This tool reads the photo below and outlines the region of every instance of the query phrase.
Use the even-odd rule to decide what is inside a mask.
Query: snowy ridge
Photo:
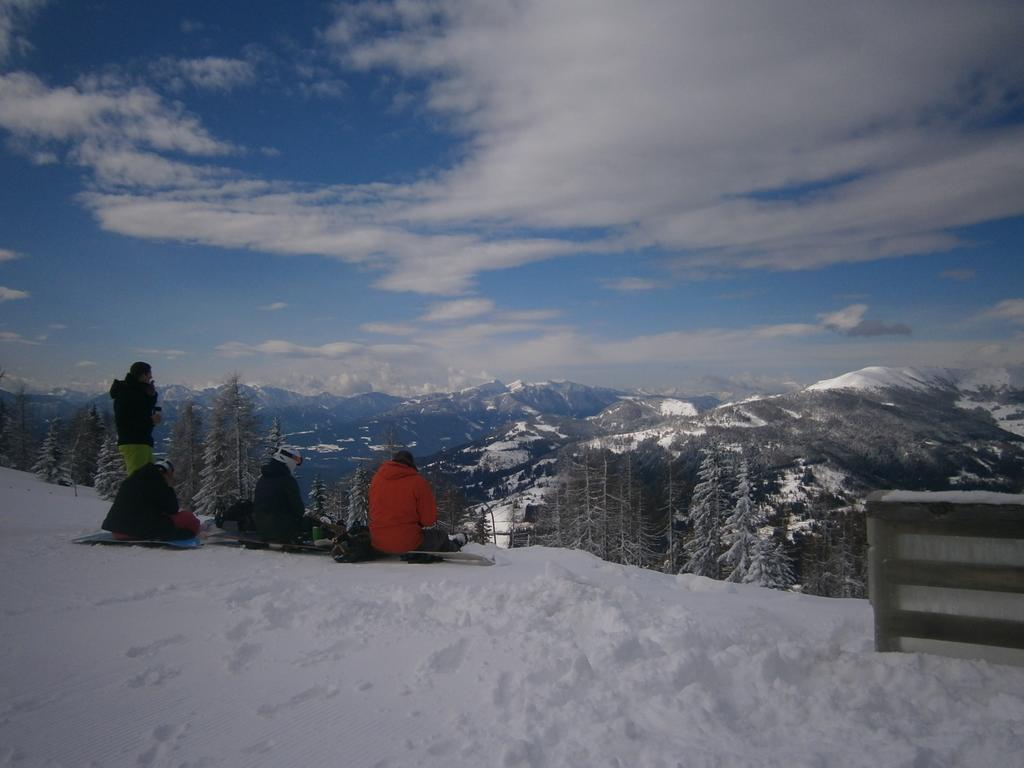
[[[189,552],[73,545],[66,540],[94,528],[107,508],[87,490],[45,486],[31,475],[0,469],[0,505],[6,517],[0,553],[4,648],[0,661],[0,763],[14,765],[190,766],[209,765],[286,768],[315,765],[464,767],[613,765],[766,766],[1015,765],[1020,759],[1019,723],[1024,721],[1024,669],[920,654],[878,654],[872,651],[873,622],[867,601],[819,598],[608,564],[583,553],[541,548],[497,552],[497,567],[482,569],[451,564],[416,566],[393,561],[339,566],[328,558],[206,547]]]
[[[999,391],[1024,387],[1024,367],[1018,367],[969,369],[868,367],[815,383],[805,389],[812,391],[823,391],[833,389],[846,389],[876,391],[891,388],[924,391],[930,389],[954,388],[966,392]]]
[[[835,389],[846,389],[876,391],[889,388],[908,389],[922,391],[951,383],[953,378],[949,369],[929,369],[868,367],[863,369],[842,375],[831,379],[820,381],[806,388],[810,391],[823,391]]]

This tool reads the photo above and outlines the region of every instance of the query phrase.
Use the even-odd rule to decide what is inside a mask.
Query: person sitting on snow
[[[292,543],[311,534],[312,521],[305,516],[305,509],[294,473],[303,460],[299,449],[292,446],[281,446],[261,469],[261,475],[256,484],[253,503],[253,517],[257,532],[263,540],[282,543]]]
[[[178,540],[192,538],[199,534],[200,522],[189,510],[179,509],[177,496],[172,486],[175,480],[173,463],[165,459],[157,462],[144,465],[124,480],[101,527],[113,533],[114,537],[123,540]]]
[[[454,552],[460,550],[466,539],[465,534],[457,534],[452,540],[443,529],[432,528],[437,524],[436,504],[430,484],[418,473],[412,454],[408,451],[402,450],[395,453],[390,461],[383,463],[372,479],[369,491],[369,526],[371,542],[374,549],[387,554],[401,554],[412,551]]]

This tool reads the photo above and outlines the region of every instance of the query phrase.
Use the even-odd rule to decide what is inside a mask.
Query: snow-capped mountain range
[[[757,455],[767,471],[777,475],[780,488],[799,485],[794,478],[821,477],[817,490],[854,496],[875,488],[1020,490],[1024,485],[1024,368],[980,370],[872,367],[853,372],[789,393],[750,397],[739,402],[721,403],[711,396],[668,396],[632,393],[566,382],[524,383],[495,381],[459,391],[404,399],[377,392],[345,397],[326,394],[310,396],[268,387],[245,387],[267,429],[273,416],[279,418],[288,439],[313,455],[309,467],[328,481],[347,475],[358,462],[379,460],[392,445],[408,446],[426,463],[444,461],[446,471],[455,473],[473,499],[523,494],[536,498],[539,479],[549,474],[558,455],[579,445],[668,457],[694,471],[699,448],[711,440]],[[63,393],[31,396],[37,420],[68,415],[88,402],[108,411],[108,397]],[[179,408],[190,399],[203,410],[211,406],[217,390],[166,386],[160,391],[167,427]],[[157,437],[166,439],[170,429],[162,428]]]

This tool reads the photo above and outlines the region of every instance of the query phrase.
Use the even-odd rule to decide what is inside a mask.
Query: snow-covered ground
[[[866,601],[832,600],[613,566],[581,553],[539,548],[496,552],[497,566],[409,565],[394,561],[342,566],[325,557],[207,547],[189,552],[69,544],[71,537],[96,529],[107,507],[89,492],[44,485],[29,475],[0,469],[0,591],[0,766],[470,766],[787,766],[1018,766],[1024,750],[1024,668],[922,655],[873,653],[871,610]]]

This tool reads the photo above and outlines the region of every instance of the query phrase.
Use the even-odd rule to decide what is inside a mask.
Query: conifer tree
[[[580,453],[570,457],[566,477],[566,510],[572,523],[564,545],[573,549],[579,549],[601,557],[605,556],[607,549],[606,476],[598,462],[600,457],[585,447]]]
[[[7,404],[5,400],[0,397],[0,467],[6,467],[10,465],[9,453],[7,443],[7,430],[6,428],[9,417]],[[0,375],[1,380],[3,375]]]
[[[317,520],[327,515],[328,496],[327,489],[319,474],[314,477],[308,496],[310,501],[310,514]]]
[[[327,495],[326,514],[332,521],[337,522],[345,520],[347,515],[347,500],[348,490],[345,481],[337,481],[327,488]]]
[[[204,443],[204,465],[201,475],[201,486],[195,500],[195,510],[197,514],[214,515],[230,506],[234,501],[249,498],[255,483],[257,468],[251,453],[259,443],[251,399],[243,391],[237,374],[232,374],[215,399],[210,419],[211,424]]]
[[[720,450],[717,445],[713,444],[703,450],[704,457],[698,472],[699,481],[694,489],[690,510],[690,518],[693,528],[693,537],[686,543],[685,550],[687,557],[686,570],[695,574],[717,579],[720,575],[721,533],[722,518],[728,506],[728,496],[724,483],[724,474]]]
[[[723,540],[728,549],[719,557],[720,563],[730,572],[725,580],[737,583],[750,583],[757,580],[760,574],[753,574],[751,569],[754,558],[760,547],[759,527],[763,524],[764,520],[751,496],[748,461],[744,457],[740,462],[736,488],[732,496],[734,507],[725,522]]]
[[[788,589],[794,582],[794,576],[791,562],[781,541],[774,535],[773,536],[760,538],[754,551],[749,571],[748,583],[754,583],[764,587],[779,589]]]
[[[34,459],[33,441],[29,421],[29,405],[24,386],[21,386],[15,396],[12,406],[9,410],[5,427],[4,442],[6,446],[6,452],[7,466],[16,470],[29,471],[33,465]]]
[[[275,452],[279,449],[284,442],[284,437],[279,417],[274,416],[270,429],[265,439],[266,448],[264,456],[265,459],[272,457]]]
[[[116,435],[113,429],[107,429],[105,433],[97,464],[97,469],[93,484],[98,497],[112,501],[126,476],[124,460],[118,449]]]
[[[485,544],[489,543],[493,540],[492,533],[492,524],[489,510],[483,505],[472,510],[470,527],[469,540],[476,543]]]
[[[71,436],[70,469],[72,479],[75,484],[87,486],[91,486],[95,477],[99,455],[105,435],[104,426],[95,405],[91,405],[89,408],[80,410],[75,416],[72,425]]]
[[[681,495],[681,487],[674,470],[671,455],[667,463],[664,491],[664,503],[660,509],[664,517],[661,533],[665,541],[666,545],[663,568],[666,573],[673,574],[678,572],[682,562],[681,541],[676,524],[682,520],[683,510]]]
[[[202,438],[202,417],[192,400],[188,400],[180,410],[171,430],[168,449],[168,457],[175,466],[175,488],[180,504],[185,508],[192,508],[201,489],[204,454]]]
[[[567,547],[572,526],[569,520],[566,505],[566,479],[564,475],[558,474],[553,483],[550,491],[545,498],[540,511],[537,535],[538,543],[552,547]]]
[[[45,439],[41,447],[36,461],[32,468],[33,472],[46,482],[64,486],[71,486],[73,482],[68,465],[68,453],[63,445],[63,436],[61,432],[61,422],[59,418],[55,418],[51,422]]]
[[[358,464],[350,482],[348,498],[348,512],[346,522],[346,528],[351,530],[355,527],[368,525],[368,508],[369,478],[363,466]]]

